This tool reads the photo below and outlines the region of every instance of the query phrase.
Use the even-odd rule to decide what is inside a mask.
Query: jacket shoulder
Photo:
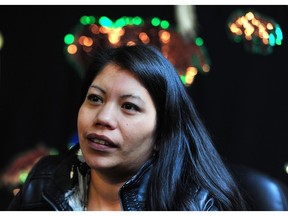
[[[26,210],[38,208],[43,209],[49,208],[48,207],[43,200],[42,196],[42,192],[45,186],[51,181],[53,173],[57,166],[63,158],[59,155],[49,155],[43,157],[34,165],[29,173],[27,178],[25,182],[20,189],[20,191],[16,194],[14,198],[8,207],[8,210]]]
[[[36,175],[46,176],[51,175],[51,174],[55,169],[60,162],[64,158],[59,155],[49,155],[43,157],[34,165],[29,174],[32,177]]]

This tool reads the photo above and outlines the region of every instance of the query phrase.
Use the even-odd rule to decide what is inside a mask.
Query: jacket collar
[[[150,181],[151,173],[153,169],[153,165],[156,159],[154,155],[153,157],[144,164],[137,173],[120,188],[119,195],[121,203],[123,210],[130,211],[142,211],[147,209],[145,209],[146,203],[146,198],[147,188]]]

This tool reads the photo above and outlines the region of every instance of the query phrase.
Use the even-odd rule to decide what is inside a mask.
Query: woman
[[[87,74],[83,92],[83,101],[78,114],[78,127],[79,145],[74,146],[65,156],[51,156],[43,158],[32,170],[25,184],[10,205],[9,210],[159,210],[163,211],[170,210],[245,210],[245,205],[238,188],[222,161],[198,116],[189,96],[186,91],[176,71],[167,59],[155,48],[144,45],[135,45],[116,48],[106,50],[96,57]]]

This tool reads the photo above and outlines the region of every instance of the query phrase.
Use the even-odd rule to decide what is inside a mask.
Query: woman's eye
[[[138,111],[141,109],[139,107],[134,104],[130,103],[124,103],[126,104],[122,105],[122,108],[126,109],[124,110],[133,111]]]
[[[102,98],[100,96],[93,94],[91,94],[87,96],[88,101],[92,102],[93,103],[102,103]]]

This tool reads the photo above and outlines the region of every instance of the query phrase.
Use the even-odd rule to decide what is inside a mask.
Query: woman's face
[[[79,141],[85,160],[90,167],[97,170],[122,172],[135,173],[147,160],[152,155],[154,144],[154,134],[156,127],[156,109],[151,97],[146,89],[132,73],[117,66],[109,63],[96,77],[93,81],[87,93],[86,98],[81,107],[78,114],[78,125]]]

